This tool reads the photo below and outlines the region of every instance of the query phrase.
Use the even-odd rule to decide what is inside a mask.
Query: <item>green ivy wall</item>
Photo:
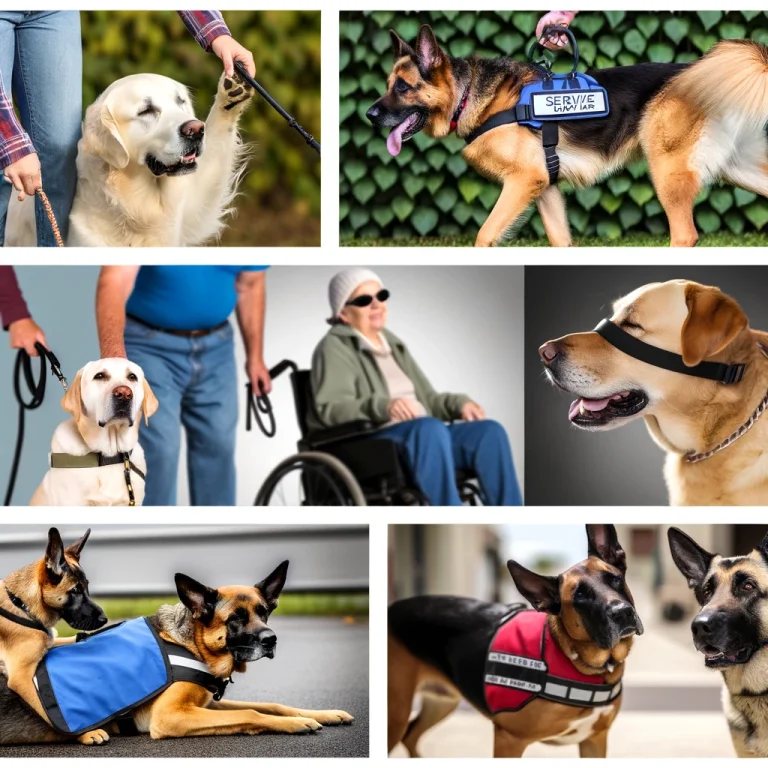
[[[386,150],[384,133],[373,130],[365,116],[366,110],[383,91],[392,61],[388,30],[393,27],[404,40],[413,41],[422,22],[431,24],[444,50],[457,57],[469,55],[525,57],[537,23],[544,11],[444,12],[401,13],[380,11],[342,13],[340,27],[340,213],[342,238],[474,235],[486,218],[501,190],[468,167],[460,153],[465,143],[454,136],[438,142],[421,133],[406,144],[395,159]],[[712,11],[669,13],[609,11],[579,13],[573,25],[581,53],[580,69],[629,65],[640,61],[689,62],[699,57],[720,39],[748,37],[768,45],[768,12],[752,11],[734,12]],[[639,231],[655,234],[667,232],[667,222],[652,187],[645,162],[638,162],[596,186],[578,190],[560,184],[567,195],[569,221],[576,237],[596,235],[618,241],[625,232]],[[723,186],[702,192],[695,209],[696,224],[703,233],[726,231],[736,234],[763,229],[768,223],[768,201],[746,191]],[[532,206],[520,230],[521,236],[544,237],[542,222]],[[563,71],[569,59],[563,54],[554,69]]]

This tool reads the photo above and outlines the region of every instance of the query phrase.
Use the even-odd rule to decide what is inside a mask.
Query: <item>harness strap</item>
[[[129,506],[136,506],[135,493],[132,485],[131,472],[137,474],[142,480],[146,480],[145,474],[130,460],[131,452],[122,452],[112,456],[106,456],[102,453],[92,452],[83,455],[75,455],[63,453],[50,453],[50,468],[74,469],[81,468],[94,468],[122,464],[124,468],[124,478],[129,498]]]
[[[731,364],[705,361],[693,366],[686,365],[681,355],[653,346],[631,335],[608,319],[603,319],[594,330],[610,344],[626,354],[651,365],[678,373],[716,381],[728,385],[739,383],[743,378],[747,363]]]
[[[45,634],[51,636],[47,627],[34,617],[29,609],[23,601],[6,587],[6,593],[13,605],[18,609],[25,613],[26,617],[19,616],[8,611],[0,607],[0,615],[9,620],[22,626],[44,632]]]
[[[190,682],[202,686],[212,693],[214,700],[219,701],[223,696],[228,684],[232,682],[231,678],[223,679],[215,677],[211,672],[207,664],[198,660],[192,653],[182,646],[163,640],[162,643],[167,655],[172,671],[173,681]]]

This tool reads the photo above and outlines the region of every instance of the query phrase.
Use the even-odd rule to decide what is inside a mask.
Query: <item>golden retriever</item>
[[[760,418],[768,389],[768,335],[749,328],[748,318],[736,301],[718,289],[682,279],[642,286],[614,303],[611,319],[622,330],[652,346],[681,355],[685,367],[709,361],[746,365],[742,380],[731,385],[667,370],[627,355],[594,331],[570,334],[540,346],[539,352],[551,383],[577,397],[568,413],[570,421],[579,428],[596,431],[615,428],[642,417],[654,441],[667,453],[664,471],[671,505],[768,505],[768,416]],[[712,455],[691,463],[691,459],[717,448]]]

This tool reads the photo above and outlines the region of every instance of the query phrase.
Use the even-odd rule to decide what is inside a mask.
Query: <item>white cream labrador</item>
[[[136,74],[120,79],[108,87],[86,111],[82,137],[78,145],[76,194],[71,214],[67,246],[199,246],[217,238],[225,226],[224,219],[234,211],[230,207],[245,168],[246,152],[237,130],[238,122],[254,91],[236,72],[233,77],[221,76],[215,100],[205,123],[196,118],[188,88],[170,78],[153,74]],[[13,194],[8,216],[7,245],[35,245],[33,200],[19,204]]]
[[[78,372],[72,385],[64,395],[61,404],[73,417],[59,425],[54,432],[51,449],[53,455],[63,455],[63,464],[79,463],[77,457],[88,457],[95,465],[67,468],[51,467],[33,496],[31,505],[81,506],[88,505],[109,506],[129,504],[129,497],[123,462],[99,466],[98,456],[108,459],[129,453],[132,466],[130,477],[136,504],[141,504],[144,496],[144,481],[138,472],[146,474],[144,454],[138,440],[140,417],[142,412],[146,421],[157,411],[158,403],[139,366],[123,358],[107,358],[89,363]]]

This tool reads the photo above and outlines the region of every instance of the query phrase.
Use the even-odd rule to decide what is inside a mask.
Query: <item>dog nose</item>
[[[368,109],[366,113],[366,117],[372,122],[380,115],[380,108],[375,104]]]
[[[726,618],[725,613],[719,611],[712,613],[702,613],[696,616],[691,625],[692,632],[694,639],[706,637],[723,628]]]
[[[551,341],[542,345],[539,349],[540,358],[545,365],[551,365],[554,361],[562,352],[556,342],[551,342]]]
[[[115,388],[112,393],[115,398],[119,400],[132,400],[133,396],[133,393],[129,386],[122,385]]]
[[[274,648],[276,644],[276,635],[273,631],[269,629],[264,629],[258,636],[258,641],[264,648],[269,649]]]
[[[615,600],[608,604],[608,612],[612,619],[619,621],[623,620],[630,621],[634,618],[634,611],[631,605],[621,600]]]
[[[197,139],[202,138],[204,134],[205,125],[202,121],[194,119],[196,120],[190,120],[184,123],[179,129],[182,136],[189,138]]]

